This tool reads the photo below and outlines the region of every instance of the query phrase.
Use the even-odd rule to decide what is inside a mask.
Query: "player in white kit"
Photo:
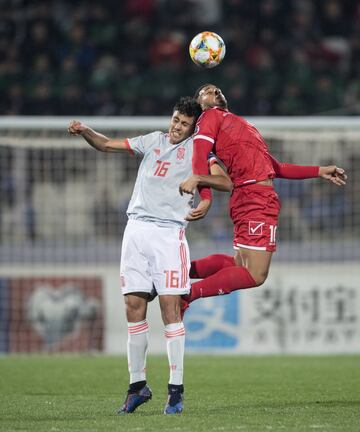
[[[170,371],[170,377],[168,387],[168,398],[164,410],[165,414],[181,413],[183,409],[183,365],[185,338],[185,330],[181,315],[181,296],[190,292],[189,270],[190,266],[189,250],[185,235],[186,217],[192,210],[193,196],[179,194],[179,183],[192,174],[192,134],[198,117],[201,113],[201,108],[193,98],[182,98],[175,106],[167,134],[158,131],[142,136],[126,139],[110,139],[94,131],[80,122],[74,121],[69,124],[69,133],[82,136],[90,145],[101,151],[127,151],[142,158],[132,196],[127,210],[128,222],[124,232],[121,255],[120,276],[122,290],[125,300],[128,325],[128,340],[127,347],[130,384],[125,401],[118,414],[133,413],[137,407],[151,399],[152,394],[146,380],[146,357],[148,345],[148,324],[146,319],[147,305],[153,285],[157,291],[164,325]],[[211,186],[216,189],[229,191],[232,185],[226,174],[212,158],[209,165],[212,176]],[[199,219],[206,215],[200,210],[192,218]]]

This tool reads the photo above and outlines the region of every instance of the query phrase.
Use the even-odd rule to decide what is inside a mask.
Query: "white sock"
[[[129,372],[130,376],[130,384],[135,382],[142,381],[146,380],[146,358],[148,346],[148,340],[149,330],[147,321],[143,319],[143,321],[135,323],[128,322],[128,338],[127,345],[128,367]]]
[[[169,363],[170,371],[170,375],[169,384],[179,385],[183,384],[183,364],[184,360],[185,340],[185,328],[183,322],[175,323],[169,324],[165,326],[165,335],[167,342],[167,351]]]

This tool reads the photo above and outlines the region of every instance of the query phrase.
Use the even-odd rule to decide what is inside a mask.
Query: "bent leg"
[[[272,252],[246,249],[241,248],[237,253],[235,257],[236,266],[232,266],[224,268],[212,275],[192,284],[191,292],[188,298],[189,303],[201,297],[210,297],[220,295],[228,294],[236,290],[254,287],[261,285],[266,279],[268,273],[272,255]]]
[[[256,286],[259,286],[264,283],[268,275],[269,270],[271,262],[272,252],[267,251],[263,250],[255,250],[251,249],[239,248],[235,256],[235,261],[237,266],[242,266],[246,268],[249,272],[256,283]]]
[[[204,278],[216,273],[223,268],[236,265],[235,262],[234,257],[228,255],[222,254],[215,254],[196,260],[191,261],[190,278]]]

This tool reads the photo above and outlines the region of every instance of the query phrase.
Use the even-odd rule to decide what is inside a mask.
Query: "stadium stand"
[[[257,0],[250,2],[242,0],[185,0],[179,3],[168,0],[135,0],[91,2],[63,0],[51,1],[1,0],[0,5],[0,54],[2,61],[0,72],[0,115],[167,115],[171,105],[180,95],[192,93],[202,79],[209,78],[222,88],[228,98],[233,111],[246,115],[350,115],[360,113],[359,60],[360,7],[359,2],[348,0],[313,1],[305,0]],[[222,67],[211,71],[211,75],[203,71],[199,79],[199,69],[188,60],[188,43],[195,34],[206,29],[215,31],[223,36],[227,46],[227,54]]]

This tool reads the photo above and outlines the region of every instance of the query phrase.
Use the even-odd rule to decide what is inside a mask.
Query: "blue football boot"
[[[182,413],[183,409],[183,399],[184,399],[183,395],[184,389],[182,385],[178,386],[169,384],[168,387],[168,397],[166,405],[165,404],[164,414],[178,414]]]
[[[116,412],[120,415],[124,414],[133,413],[136,409],[136,408],[152,399],[152,391],[146,384],[143,388],[136,392],[132,392],[128,391],[125,401],[122,407]]]

